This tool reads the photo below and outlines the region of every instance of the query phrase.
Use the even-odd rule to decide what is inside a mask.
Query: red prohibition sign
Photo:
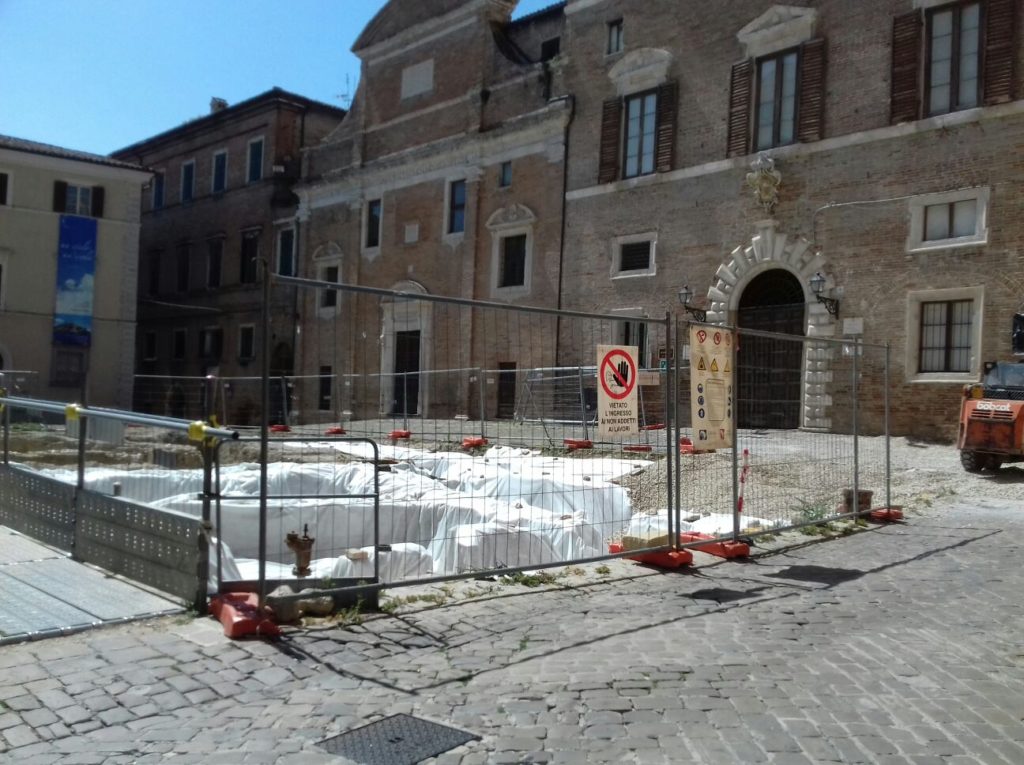
[[[615,349],[607,353],[602,360],[599,372],[600,382],[606,394],[614,400],[621,400],[627,398],[635,388],[637,376],[637,371],[635,363],[631,356],[623,351]],[[628,379],[623,380],[614,361],[616,357],[620,357],[628,363],[629,372]],[[613,380],[624,389],[620,393],[612,392],[608,380]]]

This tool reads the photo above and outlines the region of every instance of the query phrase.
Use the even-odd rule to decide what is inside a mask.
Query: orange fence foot
[[[564,439],[563,442],[566,447],[571,451],[582,449],[590,449],[594,447],[592,441],[584,439]]]
[[[393,441],[402,440],[407,440],[411,438],[411,431],[407,430],[394,430],[389,434],[389,438]]]
[[[270,426],[269,431],[277,433],[284,433],[291,432],[290,426],[282,424],[275,424]]]
[[[687,550],[665,551],[639,553],[634,556],[628,556],[628,559],[640,563],[666,569],[674,569],[691,564],[693,559],[692,553]],[[609,553],[620,553],[624,551],[623,545],[612,542],[609,546]]]
[[[646,453],[652,451],[652,446],[648,445],[627,445],[622,447],[624,452],[629,452]]]
[[[749,543],[730,540],[723,541],[713,541],[690,548],[714,556],[728,559],[745,557],[749,557]],[[680,533],[679,539],[681,543],[688,543],[712,538],[705,534],[693,532]]]
[[[481,447],[488,444],[488,439],[481,437],[464,437],[462,441],[462,447],[466,449]]]
[[[869,515],[870,520],[880,523],[900,522],[905,518],[901,507],[890,507],[872,510]]]
[[[325,430],[325,435],[346,435],[346,430],[341,427],[332,427]]]
[[[277,637],[281,635],[278,625],[271,620],[267,614],[259,609],[259,599],[256,593],[225,593],[210,599],[210,613],[222,623],[225,635],[232,639],[236,639],[249,636]]]

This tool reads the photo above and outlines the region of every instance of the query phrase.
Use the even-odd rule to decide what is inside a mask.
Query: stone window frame
[[[657,275],[656,257],[657,253],[658,233],[653,231],[615,237],[611,241],[611,269],[610,278],[614,280],[652,277]],[[621,271],[622,245],[636,243],[638,242],[650,242],[651,247],[648,268],[643,270]]]
[[[918,383],[963,384],[977,381],[981,373],[984,303],[984,286],[974,286],[913,291],[907,292],[905,367],[905,378],[908,383]],[[958,300],[972,300],[971,358],[969,371],[964,372],[919,372],[921,329],[921,307],[923,303],[953,301]]]
[[[914,196],[909,203],[910,224],[906,244],[906,252],[912,253],[980,246],[988,244],[988,214],[991,190],[986,186]],[[977,202],[976,215],[976,231],[975,235],[939,240],[925,240],[925,208],[942,204],[948,204],[973,199]]]
[[[753,101],[753,118],[752,131],[753,151],[760,152],[797,143],[800,109],[801,47],[792,47],[758,57],[755,61],[755,91]],[[775,78],[772,102],[772,119],[771,135],[767,143],[762,145],[761,138],[760,111],[764,77],[764,68],[767,63],[775,61]],[[791,133],[787,140],[781,135],[783,116],[783,91],[785,87],[785,66],[788,59],[793,59],[794,74],[793,79],[793,104],[791,118]]]
[[[619,55],[623,53],[625,49],[624,30],[624,20],[621,16],[606,23],[605,57],[607,58]]]
[[[372,256],[380,253],[382,241],[384,214],[384,196],[382,194],[365,200],[362,206],[362,215],[360,239],[361,253]],[[370,229],[369,225],[370,213],[370,206],[376,203],[379,207],[377,222],[376,243],[370,246],[369,241]]]
[[[924,116],[928,117],[951,113],[981,106],[984,75],[982,66],[984,51],[984,3],[980,0],[955,0],[929,6],[924,9],[924,21],[925,25],[923,66],[924,80],[922,95],[922,105]],[[953,29],[951,45],[949,106],[943,110],[933,110],[931,99],[931,84],[934,19],[935,15],[948,12],[953,14],[951,22]],[[978,6],[978,20],[976,60],[976,85],[973,104],[965,105],[959,100],[961,81],[959,69],[960,53],[960,22],[962,10],[970,6]]]
[[[258,135],[247,140],[246,147],[246,185],[257,183],[264,179],[264,169],[266,153],[266,144],[264,135]],[[252,147],[256,142],[261,144],[259,168],[259,175],[253,178],[253,166]]]

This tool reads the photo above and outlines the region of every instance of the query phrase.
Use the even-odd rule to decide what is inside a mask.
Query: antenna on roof
[[[342,104],[343,108],[347,109],[350,108],[352,100],[351,79],[349,74],[345,74],[345,89],[343,93],[336,96]]]

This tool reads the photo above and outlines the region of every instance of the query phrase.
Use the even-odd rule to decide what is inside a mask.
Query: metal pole
[[[79,413],[78,420],[77,471],[78,469],[77,482],[77,487],[79,490],[84,489],[85,477],[86,446],[88,422],[88,417],[84,416]]]
[[[854,338],[853,345],[852,380],[851,388],[853,401],[852,410],[853,450],[853,508],[852,512],[860,513],[859,492],[859,404],[858,379],[859,371],[858,366],[859,346],[859,338]]]
[[[885,345],[884,386],[884,407],[885,459],[886,508],[892,508],[891,487],[891,458],[890,425],[890,395],[889,384],[891,347],[888,340]]]
[[[682,424],[680,400],[683,395],[681,373],[681,362],[682,332],[678,315],[675,319],[675,327],[674,346],[666,345],[666,357],[671,353],[672,359],[666,358],[666,366],[669,371],[675,392],[674,397],[674,409],[676,430],[670,447],[675,454],[676,473],[675,490],[676,529],[681,530],[681,497],[682,465],[681,452]],[[675,543],[678,544],[678,533]]]
[[[481,368],[477,369],[480,404],[480,429],[481,437],[486,439],[486,403],[484,397],[485,393],[484,374],[484,370]]]
[[[199,557],[197,569],[198,584],[195,598],[194,607],[197,613],[206,614],[209,574],[209,545],[210,535],[213,528],[211,522],[211,502],[213,487],[213,452],[216,447],[204,441],[200,447],[203,463],[202,525],[198,542],[199,550]],[[218,554],[218,572],[220,567],[219,552]]]
[[[270,273],[268,261],[265,257],[261,260],[263,285],[262,296],[261,382],[260,453],[259,516],[259,527],[258,531],[259,549],[258,577],[259,581],[259,605],[261,609],[265,605],[266,587],[268,470],[269,424],[269,365],[270,343]]]
[[[583,367],[577,366],[579,395],[581,410],[581,416],[583,427],[583,436],[584,440],[589,440],[585,395],[583,375]]]
[[[216,551],[217,555],[217,593],[220,594],[223,581],[222,528],[221,502],[220,493],[221,484],[220,465],[220,450],[224,442],[219,442],[216,446],[214,461],[215,477],[216,524],[215,526],[217,541]]]
[[[672,530],[679,528],[674,522],[674,516],[678,511],[678,506],[674,500],[674,486],[673,475],[674,465],[678,457],[673,455],[674,450],[678,454],[678,449],[673,450],[674,419],[672,403],[675,389],[671,375],[666,365],[665,384],[664,388],[666,397],[665,406],[666,457],[667,461],[666,472],[667,516],[668,544],[673,550],[678,548],[678,534]],[[671,313],[666,312],[665,325],[666,352],[673,342],[673,326]]]
[[[11,416],[10,412],[12,408],[8,405],[3,405],[3,427],[4,431],[3,438],[3,461],[5,465],[9,464],[9,452]]]
[[[409,401],[408,378],[409,372],[402,372],[403,398],[403,430],[409,430],[408,417]]]
[[[727,407],[731,409],[732,416],[731,423],[733,455],[732,464],[733,512],[733,539],[738,541],[741,525],[739,499],[739,478],[740,474],[739,463],[742,452],[740,448],[738,437],[738,425],[737,388],[739,357],[740,331],[738,327],[734,327],[732,331],[733,337],[731,355],[733,375],[731,386],[731,392],[727,390]]]

